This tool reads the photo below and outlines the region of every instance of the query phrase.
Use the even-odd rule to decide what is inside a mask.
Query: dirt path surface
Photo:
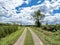
[[[26,34],[27,28],[25,28],[24,31],[17,41],[14,45],[24,45],[24,42]]]
[[[44,45],[40,39],[38,37],[32,30],[31,28],[28,28],[30,31],[32,35],[34,42],[35,45]]]

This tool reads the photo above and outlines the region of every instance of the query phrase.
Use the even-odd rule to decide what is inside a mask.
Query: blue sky
[[[33,12],[39,9],[41,10],[41,13],[45,15],[45,17],[43,21],[43,23],[44,25],[47,21],[49,24],[53,24],[60,23],[60,0],[0,0],[0,22],[3,23],[8,23],[17,22],[19,24],[26,24],[24,25],[29,24],[27,25],[31,24],[35,24],[33,23],[35,22],[33,17],[32,15],[35,13]]]

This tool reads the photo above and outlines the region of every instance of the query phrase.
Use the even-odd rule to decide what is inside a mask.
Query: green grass
[[[10,26],[0,26],[0,39],[3,38],[8,35],[18,30],[18,26],[14,25],[16,26],[12,25]]]
[[[24,45],[34,45],[34,42],[30,31],[28,29],[27,31],[25,40]]]
[[[15,32],[11,33],[11,34],[6,36],[5,38],[1,38],[0,43],[0,45],[13,45],[15,42],[19,37],[22,33],[23,32],[23,28],[21,27]]]
[[[52,32],[40,29],[34,28],[33,30],[39,37],[43,42],[45,45],[60,45],[60,31],[54,32]]]

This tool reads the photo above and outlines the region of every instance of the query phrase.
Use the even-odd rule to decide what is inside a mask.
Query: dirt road
[[[33,32],[31,28],[28,27],[28,30],[31,32],[33,40],[35,45],[44,45],[42,42],[35,33],[36,32]],[[14,45],[24,45],[25,35],[26,37],[27,28],[25,28],[23,33],[22,34],[19,38]]]
[[[28,28],[30,31],[32,35],[34,42],[35,45],[44,45],[40,39],[38,37],[32,30],[31,28]]]
[[[22,34],[19,38],[14,45],[24,45],[24,42],[26,34],[27,28],[25,28],[23,33]]]

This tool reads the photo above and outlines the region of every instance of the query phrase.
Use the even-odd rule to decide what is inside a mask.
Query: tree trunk
[[[40,24],[39,20],[36,20],[36,26],[39,27],[41,26],[41,22]]]

